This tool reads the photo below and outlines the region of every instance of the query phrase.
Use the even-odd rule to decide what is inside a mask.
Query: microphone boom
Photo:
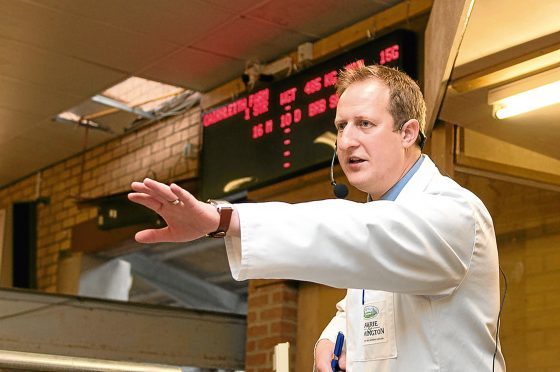
[[[349,191],[347,186],[343,184],[337,184],[335,180],[334,179],[334,163],[336,156],[336,147],[332,158],[330,172],[330,179],[334,194],[337,198],[341,199],[345,199],[347,196]]]

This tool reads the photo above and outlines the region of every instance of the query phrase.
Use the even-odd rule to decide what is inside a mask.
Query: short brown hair
[[[363,64],[350,69],[341,70],[337,80],[336,89],[339,96],[353,83],[360,82],[369,79],[377,79],[384,83],[389,89],[390,96],[388,109],[394,120],[394,129],[399,130],[404,123],[411,119],[416,119],[419,123],[421,135],[418,136],[417,143],[420,143],[421,137],[425,134],[426,111],[426,106],[423,96],[417,83],[405,73],[393,68],[381,65],[374,65],[364,66]]]

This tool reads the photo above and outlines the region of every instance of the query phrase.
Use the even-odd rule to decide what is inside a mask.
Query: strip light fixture
[[[560,66],[499,87],[489,91],[488,96],[488,104],[493,106],[494,116],[498,119],[504,119],[555,104],[560,103]]]

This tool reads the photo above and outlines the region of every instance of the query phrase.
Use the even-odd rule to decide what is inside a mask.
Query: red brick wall
[[[246,351],[245,367],[247,372],[263,372],[272,370],[273,350],[276,344],[290,342],[290,370],[295,372],[298,291],[297,283],[289,281],[269,280],[254,280],[249,282]]]
[[[186,159],[183,155],[183,147],[188,141],[198,147],[200,140],[200,110],[197,108],[183,114],[144,128],[88,150],[83,154],[72,157],[1,189],[0,190],[0,208],[10,208],[13,202],[35,200],[38,196],[50,198],[50,204],[38,206],[37,276],[39,289],[54,292],[57,288],[58,259],[61,250],[70,249],[72,226],[97,216],[96,208],[78,209],[76,202],[79,198],[93,198],[128,191],[132,181],[150,177],[166,182],[197,176],[198,170],[198,160]]]

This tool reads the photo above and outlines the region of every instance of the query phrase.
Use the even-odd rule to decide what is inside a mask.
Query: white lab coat
[[[347,372],[364,371],[491,371],[499,304],[498,256],[492,220],[484,205],[476,196],[447,177],[442,176],[429,158],[425,157],[421,166],[405,186],[395,201],[380,201],[362,203],[340,200],[328,200],[298,204],[274,203],[241,204],[236,206],[240,218],[241,238],[226,237],[226,246],[231,270],[235,279],[292,279],[316,282],[339,288],[348,288],[346,297],[337,306],[339,310],[321,336],[334,341],[339,330],[346,335]],[[505,364],[499,347],[495,371],[505,371]]]

